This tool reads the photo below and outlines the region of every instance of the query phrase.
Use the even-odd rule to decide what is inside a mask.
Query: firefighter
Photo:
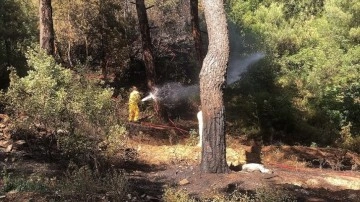
[[[137,87],[133,86],[132,88],[132,92],[130,93],[129,100],[129,119],[130,123],[132,121],[137,122],[139,118],[139,107],[138,105],[140,101],[140,94],[138,90],[137,91]]]

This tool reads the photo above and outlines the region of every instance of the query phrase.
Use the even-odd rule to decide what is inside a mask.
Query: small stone
[[[9,141],[0,141],[0,147],[4,147],[4,148],[8,146]]]
[[[19,140],[15,142],[15,144],[20,145],[22,145],[26,143],[26,141],[24,140]]]
[[[132,195],[130,194],[127,195],[128,199],[132,199]]]
[[[184,179],[180,181],[179,184],[180,185],[182,186],[190,183],[187,179]]]
[[[158,200],[158,198],[148,195],[146,197],[147,200],[153,201]]]
[[[9,144],[5,150],[6,153],[7,151],[7,153],[11,151],[13,146],[11,143],[10,146]]]

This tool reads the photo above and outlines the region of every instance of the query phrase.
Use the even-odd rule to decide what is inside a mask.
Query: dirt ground
[[[274,190],[282,190],[296,197],[297,201],[344,201],[355,202],[360,201],[360,174],[359,170],[360,158],[357,154],[333,148],[318,148],[298,146],[287,146],[283,145],[261,146],[253,142],[245,142],[231,137],[227,137],[227,160],[231,170],[226,174],[212,174],[202,173],[199,168],[201,153],[201,147],[196,146],[197,139],[188,135],[164,132],[164,130],[157,130],[152,132],[129,128],[130,134],[127,140],[127,145],[136,155],[136,161],[121,162],[121,167],[127,171],[132,191],[128,196],[130,201],[161,201],[165,188],[170,187],[184,191],[196,198],[211,198],[220,194],[229,194],[236,190],[245,193],[252,193],[263,188],[270,188]],[[39,172],[53,175],[58,171],[64,169],[59,162],[51,163],[37,159],[26,159],[26,154],[14,149],[9,152],[5,142],[1,142],[2,151],[0,154],[1,164],[10,167],[22,167],[24,172],[32,173]],[[35,193],[9,193],[0,197],[0,201],[47,201],[45,197]],[[241,170],[241,165],[250,162],[262,163],[274,172],[270,174],[256,172],[248,173]],[[15,160],[21,156],[23,161]],[[115,155],[113,160],[118,161]],[[4,163],[4,159],[9,160]]]
[[[265,187],[275,188],[280,190],[284,190],[297,198],[298,201],[360,201],[360,174],[359,170],[345,166],[346,161],[359,162],[359,156],[353,153],[345,152],[335,149],[317,148],[298,146],[266,146],[259,149],[259,157],[261,161],[265,166],[273,171],[272,175],[258,172],[247,173],[241,170],[241,165],[254,159],[256,151],[253,147],[244,145],[234,139],[228,140],[231,141],[227,149],[227,160],[230,165],[231,171],[227,174],[211,174],[201,173],[199,168],[200,160],[201,148],[196,146],[189,146],[184,143],[172,145],[153,145],[151,138],[144,135],[132,137],[129,143],[138,151],[139,161],[146,165],[152,165],[152,169],[138,169],[134,170],[133,181],[144,179],[148,179],[154,187],[143,187],[139,190],[141,195],[146,194],[156,199],[161,199],[161,189],[165,186],[174,186],[186,192],[195,197],[210,198],[217,194],[224,194],[233,192],[235,190],[240,190],[244,192],[252,192]],[[331,167],[332,163],[336,162],[336,157],[342,159],[342,167],[337,170],[335,165]],[[322,165],[318,164],[319,159],[323,159]],[[154,192],[157,188],[160,192]],[[339,154],[344,156],[338,157]],[[136,164],[132,167],[136,168]]]

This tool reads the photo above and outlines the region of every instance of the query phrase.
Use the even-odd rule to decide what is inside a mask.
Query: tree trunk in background
[[[154,62],[153,50],[150,34],[150,29],[148,23],[148,19],[146,10],[148,9],[145,7],[144,0],[136,0],[136,7],[142,41],[143,57],[144,65],[145,63],[147,82],[147,87],[152,91],[155,87],[156,78],[156,74]],[[166,108],[159,102],[155,99],[154,106],[155,112],[158,118],[166,122],[168,121],[168,116]]]
[[[39,12],[40,22],[40,47],[45,50],[48,55],[54,55],[54,32],[52,15],[52,11],[51,0],[40,0]]]
[[[227,22],[225,13],[223,0],[203,0],[204,9],[209,39],[208,51],[204,59],[202,68],[200,74],[200,90],[201,102],[204,126],[203,129],[203,134],[201,167],[201,171],[207,173],[225,173],[229,171],[226,160],[225,126],[225,110],[223,100],[223,90],[225,83],[225,78],[229,54],[229,44]]]
[[[143,60],[145,65],[146,71],[147,81],[147,85],[149,89],[153,89],[155,85],[156,74],[155,70],[154,59],[153,55],[151,39],[150,34],[150,29],[148,23],[148,19],[145,5],[144,0],[136,0],[136,7],[139,24],[139,26],[141,34],[142,42],[143,56]]]
[[[69,28],[68,33],[67,31],[68,37],[68,42],[67,55],[68,63],[71,68],[74,66],[72,62],[71,52],[72,50],[72,39],[71,35],[73,35],[71,27],[72,27],[71,22],[70,11],[72,4],[71,6],[71,2],[72,1],[68,0],[69,10],[68,8],[67,15],[67,21]]]
[[[107,43],[108,43],[107,39],[108,39],[105,32],[105,20],[106,22],[105,15],[105,11],[106,13],[104,6],[103,1],[100,0],[100,7],[101,25],[100,31],[101,49],[100,54],[101,60],[100,65],[102,73],[103,80],[107,83],[108,79],[107,58],[107,53],[106,48],[108,47]]]
[[[199,24],[198,7],[198,0],[190,0],[191,21],[192,27],[192,35],[194,39],[194,42],[197,60],[197,64],[199,69],[201,69],[201,66],[203,58],[202,44],[200,28]]]

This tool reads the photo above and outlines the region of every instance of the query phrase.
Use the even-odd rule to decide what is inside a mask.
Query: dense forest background
[[[282,143],[340,147],[360,152],[360,2],[356,0],[341,1],[333,0],[271,0],[227,0],[226,5],[229,22],[231,49],[228,73],[228,85],[225,91],[226,114],[228,126],[227,134],[235,136],[245,136],[261,140],[265,143]],[[0,84],[3,91],[1,98],[1,112],[20,117],[24,114],[29,116],[28,123],[41,123],[43,127],[56,131],[61,128],[78,135],[76,140],[80,141],[82,134],[101,133],[111,136],[114,130],[121,131],[121,120],[108,118],[116,114],[110,98],[116,96],[126,98],[130,85],[138,85],[143,92],[147,92],[145,68],[141,58],[141,41],[139,32],[135,6],[131,1],[107,0],[62,0],[52,2],[55,37],[55,58],[49,57],[39,51],[38,8],[38,1],[4,0],[0,7]],[[190,2],[182,0],[147,0],[148,14],[157,75],[157,84],[161,85],[170,82],[179,82],[185,85],[194,85],[198,83],[199,66],[196,57],[191,27]],[[207,37],[201,4],[199,10],[200,24],[205,53]],[[67,137],[61,136],[67,152],[77,152]],[[101,75],[101,82],[85,81],[84,75]]]

